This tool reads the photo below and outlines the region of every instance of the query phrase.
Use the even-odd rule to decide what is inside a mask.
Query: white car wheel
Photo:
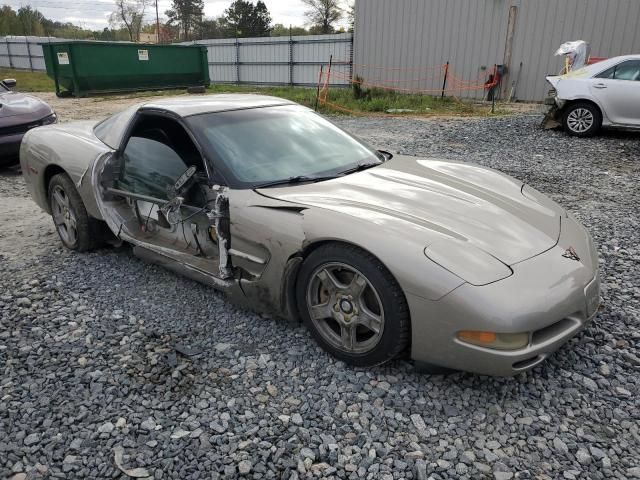
[[[601,116],[599,111],[595,105],[588,103],[583,103],[579,102],[568,106],[564,114],[563,121],[565,130],[572,135],[585,137],[592,135],[600,128],[601,120]]]

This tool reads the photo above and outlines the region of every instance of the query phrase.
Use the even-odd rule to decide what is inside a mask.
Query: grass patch
[[[47,76],[45,72],[35,72],[11,69],[0,68],[0,79],[11,78],[16,79],[17,83],[16,90],[26,92],[36,92],[55,91],[55,85],[52,79]]]
[[[370,89],[365,96],[354,94],[353,89],[343,88],[334,88],[329,91],[327,100],[353,112],[365,114],[376,113],[385,113],[389,110],[411,110],[407,112],[392,112],[388,114],[427,115],[485,116],[490,114],[490,105],[458,100],[451,97],[442,98],[426,95],[400,93],[377,89]],[[309,107],[315,108],[317,88],[287,87],[269,87],[223,84],[214,84],[207,90],[212,93],[257,93],[285,98]],[[318,108],[325,113],[345,113],[328,106]],[[496,114],[504,114],[497,105]]]

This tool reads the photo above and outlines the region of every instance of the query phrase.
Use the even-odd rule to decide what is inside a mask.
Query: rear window
[[[640,80],[640,60],[629,60],[620,63],[598,74],[595,78],[607,79],[624,80],[636,81]]]
[[[124,133],[139,106],[135,105],[104,120],[94,127],[94,132],[97,138],[111,148],[116,149],[120,146]]]

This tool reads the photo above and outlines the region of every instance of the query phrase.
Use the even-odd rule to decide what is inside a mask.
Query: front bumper
[[[480,287],[464,284],[440,300],[432,301],[413,295],[407,295],[412,318],[412,357],[415,361],[488,375],[511,376],[534,367],[589,324],[598,312],[600,286],[597,255],[587,232],[573,219],[564,217],[562,230],[558,244],[542,254],[512,266],[514,274],[506,279]],[[529,332],[529,344],[524,348],[508,351],[491,349],[462,342],[456,335],[460,330],[475,330],[508,333]],[[580,261],[562,256],[571,245],[581,256]]]

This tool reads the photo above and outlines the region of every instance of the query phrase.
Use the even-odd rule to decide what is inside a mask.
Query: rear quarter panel
[[[20,149],[20,162],[26,185],[34,200],[43,210],[50,212],[48,201],[48,181],[53,173],[62,171],[69,176],[76,186],[82,198],[88,213],[95,218],[101,218],[90,182],[91,166],[98,157],[111,151],[108,147],[98,140],[93,134],[93,127],[96,122],[79,122],[70,124],[41,127],[31,130],[25,134]]]
[[[589,78],[562,76],[559,80],[555,87],[556,89],[558,98],[568,101],[587,100],[596,104],[599,108],[602,114],[604,124],[606,125],[610,123],[602,104],[602,103],[593,93],[590,87],[597,79]]]

